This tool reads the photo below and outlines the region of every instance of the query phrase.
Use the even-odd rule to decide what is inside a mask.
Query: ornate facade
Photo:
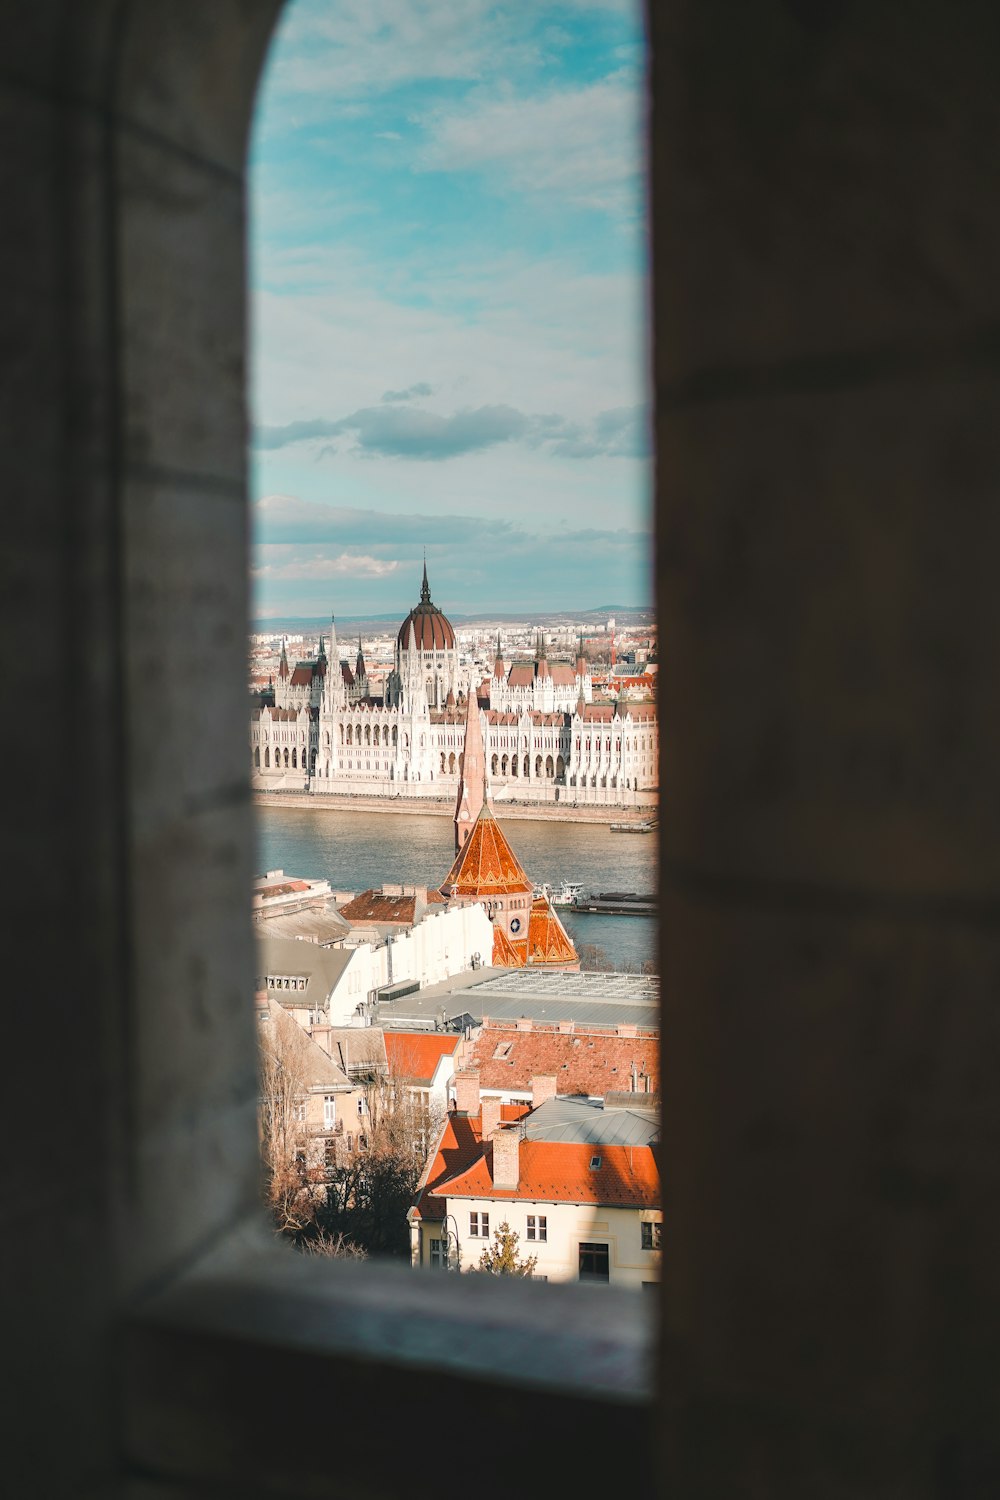
[[[548,801],[634,805],[656,786],[658,770],[656,710],[652,704],[623,701],[595,702],[589,669],[581,652],[575,663],[549,661],[540,638],[534,661],[504,664],[499,640],[492,675],[481,682],[461,666],[455,633],[449,621],[432,602],[425,565],[420,600],[397,632],[394,663],[380,697],[371,695],[360,640],[354,671],[340,654],[334,621],[314,656],[291,664],[283,647],[276,683],[252,701],[250,748],[254,787],[332,795],[358,795],[455,797],[459,786],[469,693],[476,695],[486,771],[493,800]]]

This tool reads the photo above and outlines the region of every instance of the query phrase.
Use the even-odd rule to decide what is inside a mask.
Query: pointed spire
[[[421,604],[430,604],[431,599],[427,572],[426,559],[426,549],[424,549],[423,571],[423,575],[420,600]]]
[[[455,812],[455,843],[456,853],[463,847],[482,809],[488,803],[488,789],[485,753],[479,715],[478,695],[474,684],[470,683],[466,704],[466,718],[462,766]]]
[[[289,672],[286,645],[286,637],[282,636],[282,645],[279,666],[279,677],[283,679],[288,678]]]
[[[497,637],[497,646],[493,673],[494,679],[502,679],[505,675],[501,644],[500,632],[498,630]]]

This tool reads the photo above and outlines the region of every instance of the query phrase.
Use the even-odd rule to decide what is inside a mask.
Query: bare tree
[[[264,1200],[277,1230],[295,1237],[303,1231],[315,1216],[314,1190],[310,1182],[307,1159],[308,1145],[305,1117],[307,1083],[302,1073],[300,1048],[296,1047],[298,1024],[279,1007],[273,1008],[259,1030],[259,1128]]]

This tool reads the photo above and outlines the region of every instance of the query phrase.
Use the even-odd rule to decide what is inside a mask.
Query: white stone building
[[[655,705],[623,699],[595,703],[589,667],[581,654],[575,663],[549,661],[540,638],[534,661],[505,665],[499,645],[492,675],[481,683],[463,674],[453,626],[432,602],[425,566],[420,601],[399,628],[393,665],[381,697],[370,696],[360,643],[354,672],[340,656],[333,618],[328,643],[321,638],[315,656],[290,663],[283,647],[277,681],[254,699],[251,712],[250,748],[253,783],[258,790],[306,791],[321,796],[364,795],[454,798],[457,794],[464,742],[466,694],[476,693],[493,800],[595,803],[613,806],[652,805],[658,778],[658,735]]]

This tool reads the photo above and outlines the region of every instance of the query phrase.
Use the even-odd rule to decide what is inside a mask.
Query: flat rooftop
[[[659,981],[655,976],[625,974],[542,972],[519,970],[485,969],[466,973],[393,1002],[377,1004],[375,1018],[378,1024],[437,1026],[461,1025],[465,1017],[478,1025],[485,1015],[492,1020],[529,1020],[554,1024],[573,1020],[578,1026],[636,1025],[652,1031],[659,1028]]]

